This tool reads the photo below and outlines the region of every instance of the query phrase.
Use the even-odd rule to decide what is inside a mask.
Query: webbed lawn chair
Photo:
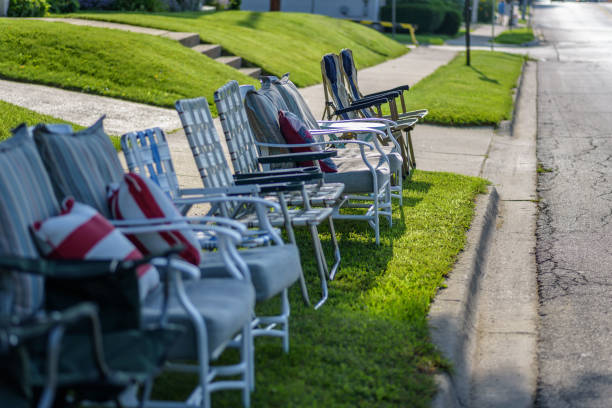
[[[253,386],[253,358],[251,325],[255,300],[255,292],[248,276],[239,276],[229,273],[223,278],[212,278],[200,279],[201,271],[195,266],[176,260],[172,265],[171,288],[163,284],[149,293],[143,301],[142,318],[146,324],[162,317],[184,328],[186,333],[169,352],[169,359],[197,361],[197,365],[166,364],[168,370],[197,373],[199,383],[186,402],[150,401],[151,386],[144,388],[143,395],[147,406],[197,406],[210,407],[210,392],[225,389],[241,389],[244,406],[250,404],[250,392]],[[112,181],[118,182],[124,175],[116,153],[104,131],[101,118],[95,125],[75,134],[68,129],[42,125],[36,127],[34,137],[57,197],[74,196],[77,200],[93,207],[102,214],[108,214],[109,210],[104,199],[106,186]],[[220,241],[238,242],[241,238],[236,232],[215,226],[199,225],[189,225],[183,220],[180,225],[170,224],[173,220],[160,219],[156,220],[134,222],[131,228],[128,221],[121,222],[121,230],[127,233],[137,233],[176,229],[197,229],[217,231]],[[229,345],[240,347],[240,360],[237,364],[226,366],[212,366],[210,362],[216,360]],[[225,262],[231,259],[224,252],[226,245],[220,245],[219,249]],[[168,302],[164,301],[164,294],[168,289],[173,295]],[[162,316],[160,306],[167,303],[167,311]],[[237,269],[235,265],[227,265],[228,272]],[[192,278],[183,282],[181,275]],[[48,191],[52,191],[48,180]]]
[[[234,177],[240,182],[248,182],[258,177],[269,177],[273,180],[282,180],[295,174],[302,174],[303,169],[295,170],[273,170],[264,172],[259,163],[277,162],[283,160],[298,162],[329,157],[323,152],[317,152],[259,157],[253,133],[250,126],[244,106],[240,89],[237,81],[230,81],[215,92],[214,96],[234,171]],[[313,182],[307,186],[307,195],[310,202],[304,202],[304,196],[293,194],[288,197],[289,204],[303,206],[308,210],[315,206],[333,206],[340,198],[344,189],[344,185],[340,183],[323,183],[322,179]],[[326,220],[328,220],[334,252],[335,263],[329,269],[329,277],[333,280],[339,266],[341,259],[340,251],[336,237],[331,210]]]
[[[224,155],[220,140],[215,127],[206,98],[199,98],[180,100],[176,102],[176,108],[180,118],[205,189],[212,188],[232,188],[236,183]],[[287,210],[289,214],[272,214],[270,221],[273,225],[278,226],[286,225],[286,219],[290,220],[291,226],[308,228],[312,239],[321,286],[322,296],[315,306],[316,310],[325,303],[328,297],[327,278],[329,271],[318,232],[318,225],[327,220],[332,213],[332,208],[314,208],[309,206],[309,197],[305,187],[302,183],[301,190],[304,206]],[[222,214],[241,217],[240,213],[241,209],[229,201],[221,210]],[[244,184],[257,183],[263,190],[270,179],[266,177],[244,180]],[[296,175],[298,179],[303,178],[322,177],[321,173]],[[283,209],[287,208],[284,194],[278,194]],[[287,229],[291,242],[295,243],[295,239],[291,229]],[[272,178],[271,182],[277,182],[280,178]],[[288,175],[288,179],[294,178]]]
[[[402,192],[403,182],[402,170],[404,162],[401,153],[401,146],[393,135],[391,125],[396,125],[393,121],[382,118],[356,118],[328,121],[317,121],[297,88],[289,78],[289,74],[285,74],[280,79],[275,77],[262,77],[262,92],[270,88],[278,91],[289,110],[300,118],[311,129],[346,129],[349,135],[351,129],[356,131],[370,128],[386,132],[385,140],[393,142],[391,148],[379,146],[376,151],[366,154],[371,160],[376,160],[379,154],[378,149],[383,149],[389,161],[390,169],[393,175],[391,182],[392,197],[398,200],[400,205],[404,204]],[[370,137],[365,139],[377,143]]]
[[[376,243],[380,243],[380,216],[386,217],[390,225],[392,221],[391,214],[390,164],[389,156],[382,150],[376,139],[369,142],[357,140],[332,140],[336,133],[348,132],[341,128],[333,129],[315,129],[309,131],[318,142],[313,144],[297,145],[288,145],[284,140],[278,120],[278,110],[290,110],[278,90],[270,86],[270,81],[264,81],[259,91],[250,90],[246,93],[245,104],[247,115],[259,149],[263,155],[267,155],[270,148],[287,150],[296,147],[319,145],[353,145],[359,148],[338,149],[338,156],[333,160],[339,170],[335,173],[324,173],[325,183],[341,183],[346,185],[340,200],[334,204],[333,219],[365,220],[374,228]],[[349,133],[371,133],[386,136],[384,131],[371,128],[352,128]],[[341,207],[366,209],[364,214],[344,214],[340,212]]]
[[[281,313],[276,316],[261,316],[256,319],[256,325],[253,331],[254,336],[267,335],[281,337],[284,351],[287,352],[289,347],[289,336],[288,325],[290,310],[288,298],[288,287],[303,276],[297,247],[292,244],[284,244],[273,230],[274,245],[244,249],[240,251],[240,256],[251,276],[256,290],[256,301],[262,302],[278,295],[281,295]],[[172,159],[165,135],[161,129],[155,128],[142,131],[127,133],[121,137],[122,150],[125,156],[128,169],[132,172],[147,176],[157,182],[165,193],[179,203],[193,204],[207,199],[205,189],[194,189],[190,191],[190,198],[182,199],[181,190],[177,190],[178,180],[173,168]],[[218,253],[208,253],[202,266],[204,274],[208,276],[218,274],[220,261]],[[249,197],[231,196],[222,201],[233,200],[245,200]],[[268,222],[268,217],[263,213],[264,222]],[[263,329],[259,329],[260,325],[268,325]],[[281,329],[273,329],[273,325],[279,326]],[[231,187],[225,191],[232,192]],[[280,213],[279,208],[275,207],[276,211]],[[305,291],[306,300],[309,294]],[[283,273],[278,273],[279,268]]]
[[[328,120],[337,117],[345,120],[363,118],[373,120],[377,118],[393,120],[392,132],[398,140],[403,162],[403,170],[405,175],[410,175],[410,172],[416,165],[409,132],[419,119],[418,114],[400,119],[396,104],[396,98],[400,96],[401,91],[384,93],[368,98],[353,100],[344,83],[342,67],[339,56],[330,52],[322,57],[321,68],[325,98],[325,114]],[[388,105],[391,113],[388,117],[383,116],[382,105]],[[403,140],[402,133],[407,136],[408,148]]]

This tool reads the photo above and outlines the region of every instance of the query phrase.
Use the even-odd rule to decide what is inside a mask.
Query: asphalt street
[[[612,4],[592,3],[553,2],[536,4],[534,24],[555,51],[551,58],[538,61],[538,132],[537,155],[540,164],[538,186],[540,211],[537,226],[537,246],[538,280],[540,300],[540,325],[538,345],[538,365],[539,373],[536,407],[612,407],[612,247],[612,80]]]

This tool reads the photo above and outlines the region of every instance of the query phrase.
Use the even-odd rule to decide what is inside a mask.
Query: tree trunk
[[[280,11],[281,0],[270,0],[270,11]]]

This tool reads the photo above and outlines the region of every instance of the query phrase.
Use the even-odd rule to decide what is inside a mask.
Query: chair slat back
[[[279,93],[290,111],[296,115],[306,124],[309,129],[319,129],[319,125],[306,102],[293,82],[289,78],[289,74],[285,74],[282,78],[270,77],[267,78],[271,84]]]
[[[203,97],[180,100],[176,102],[176,107],[180,118],[201,178],[205,187],[224,187],[234,185],[233,176],[224,155],[223,151],[209,108],[207,100]]]
[[[35,258],[40,256],[29,229],[34,223],[59,214],[59,205],[48,175],[38,152],[30,131],[24,124],[13,131],[13,137],[0,143],[0,255],[12,255]],[[25,317],[37,312],[43,306],[44,296],[44,281],[42,277],[29,274],[3,271],[0,275],[0,316]]]
[[[325,55],[322,60],[321,65],[324,86],[326,91],[330,96],[332,100],[330,101],[336,110],[341,110],[351,106],[351,99],[343,81],[339,58],[336,54],[330,53]],[[358,110],[341,114],[340,117],[345,120],[359,118]],[[365,117],[370,117],[366,110],[360,110]]]
[[[121,138],[121,145],[129,171],[145,175],[157,183],[160,187],[170,198],[175,199],[180,197],[178,179],[175,171],[173,165],[169,147],[165,134],[160,128],[153,128],[125,134]]]
[[[237,81],[230,81],[215,92],[214,96],[216,104],[233,167],[236,174],[241,173],[246,174],[261,171],[257,158],[258,152],[255,142],[255,137],[251,128],[242,99],[239,85]]]
[[[353,99],[356,100],[360,99],[363,97],[359,89],[358,85],[357,70],[354,61],[353,57],[352,50],[346,48],[341,50],[340,54],[340,58],[342,63],[341,67],[348,85],[348,89],[350,92]]]

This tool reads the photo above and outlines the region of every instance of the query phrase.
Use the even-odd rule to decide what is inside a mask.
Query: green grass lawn
[[[403,45],[389,39],[372,29],[350,21],[334,19],[326,16],[297,13],[265,13],[242,11],[227,11],[210,14],[192,12],[188,13],[78,13],[71,16],[132,24],[175,31],[195,32],[199,34],[203,42],[221,44],[224,49],[260,67],[265,71],[278,76],[290,71],[292,81],[301,87],[321,82],[320,63],[321,58],[325,53],[338,52],[343,48],[351,48],[355,56],[357,66],[361,68],[378,64],[388,59],[402,55],[408,51]]]
[[[505,44],[523,44],[534,40],[534,35],[532,29],[529,27],[522,28],[517,28],[510,30],[506,31],[495,37],[495,42]]]
[[[105,29],[31,20],[0,19],[0,78],[43,84],[171,108],[177,99],[206,95],[214,115],[216,111],[213,99],[213,92],[232,78],[244,84],[257,84],[256,80],[241,74],[237,71],[189,49],[172,40],[141,34]]]
[[[429,407],[436,388],[433,375],[436,371],[448,369],[448,365],[430,341],[426,317],[432,300],[465,244],[466,232],[472,221],[475,195],[485,191],[486,181],[476,178],[444,173],[416,171],[411,182],[405,182],[403,209],[394,208],[392,229],[383,221],[380,247],[375,246],[373,230],[363,222],[336,221],[336,227],[342,254],[342,263],[336,278],[330,285],[329,301],[316,311],[303,305],[297,284],[291,289],[291,348],[289,354],[283,354],[278,339],[256,338],[256,385],[252,407]],[[184,398],[195,383],[193,375],[165,374],[154,389],[158,398]],[[320,293],[310,238],[304,231],[298,230],[298,241],[311,296],[314,301]],[[240,407],[240,392],[213,393],[213,406]],[[322,243],[329,253],[331,246],[328,230],[321,228]],[[278,310],[275,303],[261,305],[260,312]]]
[[[84,127],[55,117],[38,113],[25,108],[2,101],[0,101],[0,141],[4,140],[11,136],[11,130],[15,128],[22,123],[25,123],[31,126],[40,123],[66,123],[72,125],[74,130],[82,130]],[[120,150],[120,138],[117,136],[110,136],[111,140],[118,151]]]
[[[456,38],[460,36],[465,34],[465,30],[461,29],[455,36],[444,35],[440,34],[414,34],[420,46],[421,45],[444,45],[447,40]],[[396,33],[396,41],[400,42],[404,44],[412,44],[412,39],[409,33]],[[386,37],[392,38],[391,33],[385,33]]]
[[[525,57],[521,56],[497,52],[481,51],[471,51],[471,66],[465,66],[465,53],[461,53],[448,64],[439,68],[432,74],[415,84],[405,96],[408,109],[429,108],[429,115],[425,118],[425,122],[447,125],[463,126],[474,125],[497,125],[501,121],[511,118],[513,106],[512,92],[516,85]]]

